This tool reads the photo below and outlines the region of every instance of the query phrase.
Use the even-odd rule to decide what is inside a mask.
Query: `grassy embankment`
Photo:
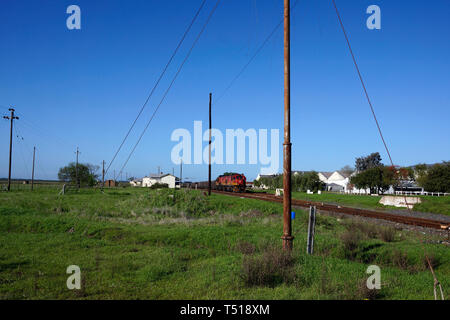
[[[207,198],[200,192],[136,189],[111,189],[102,194],[97,190],[83,190],[58,197],[58,190],[42,189],[36,192],[22,191],[0,193],[0,299],[266,299],[433,299],[433,277],[424,264],[421,240],[430,236],[364,224],[353,223],[349,220],[319,215],[316,228],[315,253],[311,256],[305,255],[307,215],[304,211],[297,211],[297,218],[293,221],[294,253],[290,258],[280,253],[282,226],[281,205],[256,200],[217,195]],[[427,243],[426,249],[436,267],[435,271],[447,294],[450,286],[450,251],[444,245]],[[376,294],[365,289],[366,269],[371,263],[381,267],[382,289]],[[82,290],[68,290],[66,268],[70,265],[79,265],[82,275]]]

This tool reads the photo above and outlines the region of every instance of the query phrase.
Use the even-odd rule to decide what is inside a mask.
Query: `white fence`
[[[418,195],[431,196],[450,196],[450,193],[433,192],[419,191],[395,191],[395,195],[420,196]],[[362,190],[342,191],[342,190],[338,192],[341,194],[363,195],[370,195],[369,191]],[[391,192],[385,192],[385,194],[394,194]]]
[[[450,193],[433,192],[419,191],[396,191],[395,194],[398,195],[418,195],[437,196],[449,196],[450,194]]]

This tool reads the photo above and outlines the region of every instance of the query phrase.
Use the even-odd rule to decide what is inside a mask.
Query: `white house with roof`
[[[349,190],[350,178],[351,174],[345,173],[341,171],[336,171],[332,172],[320,172],[318,173],[319,177],[320,180],[325,183],[327,192],[328,191],[339,191],[348,192]]]
[[[164,174],[160,173],[162,174],[150,174],[150,175],[143,178],[142,177],[142,182],[141,186],[144,187],[150,187],[155,184],[157,183],[162,184],[167,184],[169,188],[174,188],[179,184],[177,183],[179,179],[175,176],[171,174]]]

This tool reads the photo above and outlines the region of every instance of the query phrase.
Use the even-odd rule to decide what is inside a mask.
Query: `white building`
[[[254,181],[258,181],[262,178],[271,178],[277,175],[273,174],[274,175],[266,175],[258,174],[258,175]],[[265,184],[260,184],[259,188],[262,189],[268,189],[268,186],[264,185]]]
[[[142,179],[135,179],[130,181],[130,185],[134,187],[138,187],[142,185]]]
[[[349,192],[350,177],[351,175],[347,173],[345,173],[341,171],[335,171],[333,172],[319,172],[318,175],[320,180],[325,183],[326,187],[326,191],[336,191],[341,192],[341,191],[345,192]]]
[[[157,183],[162,184],[167,184],[169,188],[175,188],[178,184],[178,178],[171,174],[150,174],[150,175],[143,178],[142,179],[142,187],[150,187],[155,184]]]

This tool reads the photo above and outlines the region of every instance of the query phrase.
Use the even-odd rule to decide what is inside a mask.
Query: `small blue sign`
[[[295,219],[295,212],[291,212],[291,218],[292,220]]]

